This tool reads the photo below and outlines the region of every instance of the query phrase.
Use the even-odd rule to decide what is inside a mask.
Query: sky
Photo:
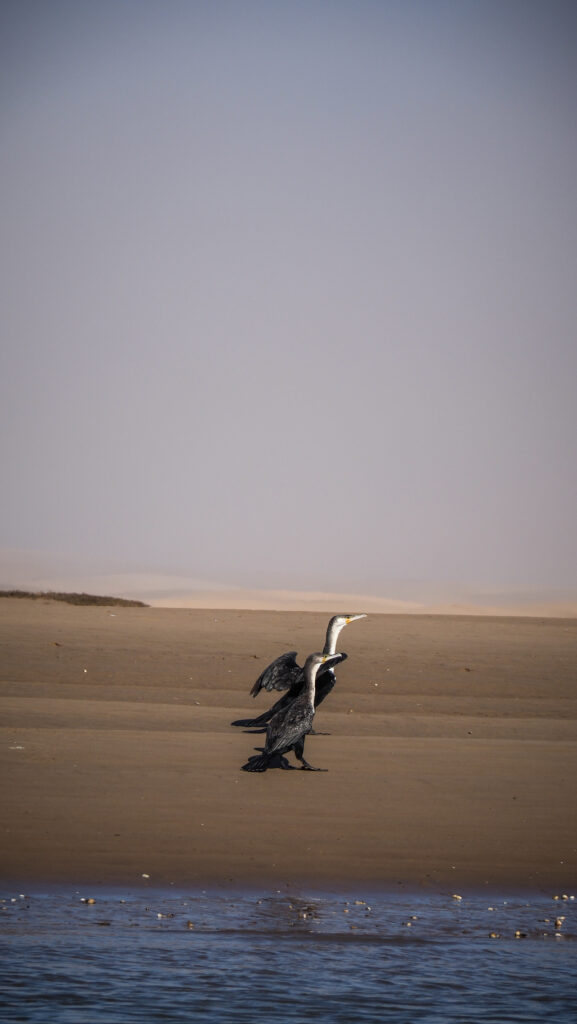
[[[3,0],[0,5],[1,433],[0,548],[115,571],[177,573],[223,585],[380,593],[388,580],[454,582],[497,588],[577,588],[577,343],[577,6],[568,0],[277,0]]]

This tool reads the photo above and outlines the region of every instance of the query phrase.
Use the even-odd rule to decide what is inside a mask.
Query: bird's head
[[[321,652],[316,652],[309,655],[306,661],[305,665],[316,671],[321,665],[330,664],[343,658],[343,654],[325,654]]]
[[[324,654],[320,655],[321,659],[320,664],[330,664],[336,661],[343,660],[347,656],[340,653],[336,653],[332,655]]]
[[[341,613],[333,617],[330,622],[329,627],[330,628],[338,633],[340,630],[353,621],[367,617],[366,613],[354,614],[347,614]]]

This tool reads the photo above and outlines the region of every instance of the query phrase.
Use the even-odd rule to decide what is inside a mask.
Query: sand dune
[[[516,590],[452,582],[392,580],[383,580],[377,590],[366,587],[344,590],[326,587],[319,589],[270,589],[237,585],[194,577],[183,573],[148,571],[105,571],[78,559],[39,552],[0,549],[0,588],[29,590],[35,592],[52,591],[103,594],[144,601],[154,607],[203,609],[207,608],[275,611],[319,611],[331,613],[336,609],[350,610],[360,608],[367,612],[382,614],[418,614],[560,617],[577,617],[577,590],[526,586]]]
[[[406,600],[354,593],[340,593],[307,591],[231,589],[224,589],[216,591],[181,592],[159,597],[156,592],[149,593],[147,603],[154,607],[177,608],[203,608],[259,610],[268,611],[322,611],[330,614],[335,609],[351,610],[361,608],[371,613],[386,614],[510,616],[549,617],[577,617],[577,601],[567,600],[560,601],[532,599],[487,603],[456,599],[451,602]]]

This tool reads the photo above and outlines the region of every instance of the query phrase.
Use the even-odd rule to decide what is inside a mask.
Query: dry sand
[[[2,654],[0,762],[2,767],[0,877],[12,883],[52,882],[140,884],[145,874],[154,885],[387,885],[401,883],[443,887],[519,885],[569,892],[577,886],[577,821],[575,799],[577,772],[577,620],[561,619],[372,615],[344,629],[339,645],[350,657],[338,670],[338,685],[315,718],[320,735],[308,737],[306,757],[326,773],[272,770],[258,776],[239,769],[263,738],[231,727],[230,720],[266,709],[270,697],[250,698],[251,684],[271,658],[295,648],[302,657],[323,645],[326,613],[76,607],[55,602],[1,599],[0,608]]]

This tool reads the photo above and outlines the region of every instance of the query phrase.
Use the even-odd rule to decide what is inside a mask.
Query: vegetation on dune
[[[125,607],[149,607],[144,602],[116,597],[92,595],[84,593],[46,592],[31,592],[20,590],[0,590],[0,597],[54,600],[76,605],[120,606]]]

